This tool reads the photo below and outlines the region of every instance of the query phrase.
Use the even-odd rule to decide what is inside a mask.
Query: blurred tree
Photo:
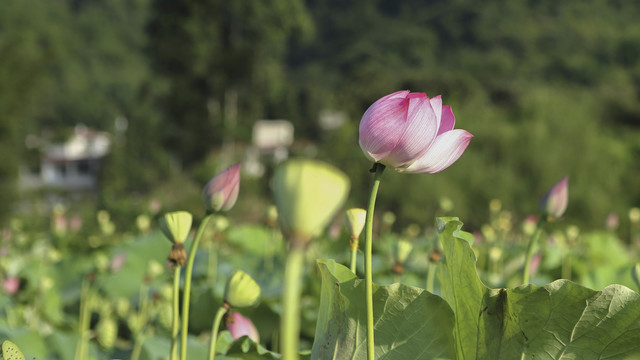
[[[35,112],[34,101],[42,91],[44,85],[46,70],[59,56],[58,48],[61,42],[59,25],[55,22],[60,10],[60,5],[53,3],[42,4],[34,0],[8,0],[0,3],[0,53],[4,55],[0,56],[0,224],[4,223],[10,213],[16,193],[16,184],[19,162],[23,147],[21,139],[23,123]]]
[[[148,28],[150,38],[149,53],[157,73],[168,80],[170,89],[163,102],[167,128],[165,145],[188,165],[204,158],[210,148],[230,139],[249,139],[251,122],[258,117],[283,115],[277,112],[267,113],[268,106],[283,97],[286,90],[284,60],[290,40],[303,36],[311,30],[310,21],[302,0],[276,0],[255,2],[210,0],[206,1],[180,0],[155,0],[152,7],[153,13]]]

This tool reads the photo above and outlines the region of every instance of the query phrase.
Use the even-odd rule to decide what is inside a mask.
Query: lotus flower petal
[[[365,155],[372,160],[377,162],[384,158],[394,149],[400,138],[404,133],[406,128],[407,114],[409,104],[405,99],[410,91],[400,91],[381,98],[369,107],[365,113],[360,123],[359,130],[360,135],[359,139],[361,148],[366,149]]]
[[[425,153],[411,165],[405,169],[398,169],[398,171],[410,173],[427,173],[431,174],[439,172],[445,169],[455,162],[462,154],[467,147],[470,141],[473,136],[465,130],[460,129],[456,129],[444,133],[438,136],[426,153]]]
[[[437,117],[432,108],[428,97],[422,93],[411,93],[408,97],[409,106],[407,114],[407,119],[404,133],[394,148],[385,159],[379,160],[383,164],[397,168],[409,164],[422,155],[429,147],[435,138],[438,128],[438,122]]]
[[[455,118],[452,111],[451,106],[447,105],[442,107],[442,111],[439,129],[438,130],[438,136],[445,132],[447,132],[454,129],[455,122]]]
[[[259,333],[254,325],[251,320],[234,311],[230,313],[231,318],[230,323],[227,327],[233,339],[237,339],[243,336],[247,336],[255,342],[259,344]]]

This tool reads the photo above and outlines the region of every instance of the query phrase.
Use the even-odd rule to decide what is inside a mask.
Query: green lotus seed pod
[[[105,349],[111,349],[115,344],[117,337],[117,323],[112,317],[108,316],[101,318],[96,326],[96,335],[98,343]]]
[[[172,329],[173,316],[173,311],[171,303],[164,302],[157,308],[158,314],[158,320],[160,325],[164,328],[168,330]]]
[[[127,318],[127,322],[130,330],[135,334],[139,332],[145,324],[144,323],[142,317],[138,314],[132,314]]]
[[[359,208],[353,208],[346,211],[345,215],[346,223],[346,227],[352,239],[358,239],[365,225],[366,219],[366,210]]]
[[[130,302],[125,298],[121,297],[116,300],[116,304],[115,309],[116,307],[116,313],[119,317],[124,318],[127,316],[131,306]]]
[[[12,341],[5,340],[2,344],[2,360],[26,360],[25,357],[18,347],[18,346],[11,342]]]
[[[239,308],[251,306],[256,303],[256,302],[260,296],[261,291],[259,286],[251,276],[240,270],[237,270],[230,278],[227,283],[225,290],[224,301],[234,307]]]
[[[340,170],[326,163],[314,160],[301,159],[287,161],[276,168],[273,180],[274,197],[277,208],[279,221],[282,231],[292,240],[296,240],[305,244],[320,233],[328,224],[337,210],[341,207],[346,199],[350,185],[348,177]]]
[[[398,240],[397,244],[396,245],[396,258],[397,262],[403,264],[407,259],[413,248],[413,247],[412,243],[406,240]]]
[[[175,212],[166,213],[159,221],[159,226],[164,235],[173,243],[183,243],[190,231],[192,223],[192,215],[185,211],[177,211]]]

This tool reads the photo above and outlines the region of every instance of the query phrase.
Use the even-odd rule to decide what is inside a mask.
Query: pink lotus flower
[[[568,203],[568,176],[565,176],[546,193],[540,200],[539,204],[540,210],[543,214],[551,219],[560,219],[566,210]]]
[[[238,197],[239,189],[241,162],[231,166],[221,173],[212,178],[203,189],[202,197],[208,212],[219,211],[221,210],[226,211],[233,207]]]
[[[392,167],[401,172],[412,173],[437,173],[447,168],[459,158],[467,147],[473,135],[462,129],[454,129],[455,119],[450,106],[442,104],[441,95],[430,99],[423,93],[411,93],[408,89],[390,94],[378,100],[368,108],[361,120],[359,130],[359,138],[360,146],[365,154],[370,160]]]
[[[230,322],[227,328],[231,334],[233,339],[237,339],[243,336],[247,336],[255,342],[259,344],[259,334],[257,330],[251,320],[247,318],[236,312],[231,312],[230,315],[231,317]]]

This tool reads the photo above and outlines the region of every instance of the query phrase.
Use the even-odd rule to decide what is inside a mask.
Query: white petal
[[[456,129],[444,133],[438,136],[425,154],[411,165],[405,169],[398,169],[398,171],[410,173],[427,173],[431,174],[439,172],[445,169],[455,162],[460,157],[467,147],[473,135],[462,129]]]

